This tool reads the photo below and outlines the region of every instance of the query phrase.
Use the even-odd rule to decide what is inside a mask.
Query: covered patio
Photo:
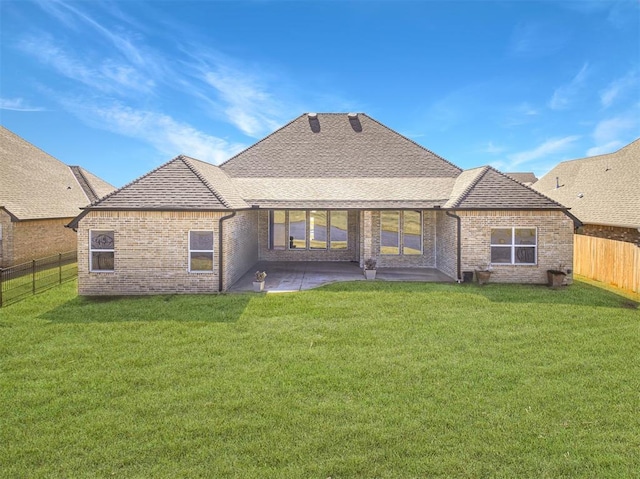
[[[259,261],[246,274],[230,287],[228,291],[235,292],[253,291],[254,276],[256,271],[267,271],[264,292],[288,292],[312,289],[329,283],[347,281],[358,281],[365,280],[362,270],[356,262],[318,261]],[[376,280],[389,281],[444,282],[454,282],[454,279],[434,268],[377,268]]]

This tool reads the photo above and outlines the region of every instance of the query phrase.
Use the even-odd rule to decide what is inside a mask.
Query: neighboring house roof
[[[221,165],[222,169],[231,177],[290,178],[331,178],[371,177],[376,178],[409,177],[457,177],[461,169],[432,152],[385,126],[363,113],[349,115],[342,113],[321,113],[317,114],[303,114],[286,125]]]
[[[512,178],[525,185],[529,186],[539,180],[538,179],[533,172],[507,172],[506,175]]]
[[[438,207],[469,209],[564,209],[563,206],[490,167],[486,167],[465,171],[363,114],[304,114],[222,165],[216,166],[184,156],[179,156],[92,205],[89,209],[122,209],[211,210],[244,209],[252,207],[305,209],[322,208],[398,209],[402,208],[427,209]]]
[[[640,227],[640,138],[630,144],[613,153],[562,162],[541,178],[533,187],[540,192],[571,208],[573,214],[579,218],[583,223],[636,228]]]
[[[115,191],[90,207],[94,209],[153,209],[186,210],[220,210],[249,208],[248,204],[242,200],[235,187],[229,180],[225,173],[216,166],[184,156],[179,156],[134,181]]]
[[[70,167],[33,145],[4,127],[0,126],[0,208],[4,208],[14,218],[18,220],[74,217],[79,214],[80,208],[113,191],[114,187],[80,167]]]

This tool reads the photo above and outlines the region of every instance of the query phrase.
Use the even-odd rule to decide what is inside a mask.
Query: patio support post
[[[459,284],[462,281],[461,266],[461,218],[457,215],[448,211],[445,211],[446,215],[453,218],[457,219],[457,278],[456,278]]]
[[[218,279],[218,292],[222,292],[223,288],[223,268],[224,264],[223,243],[223,222],[228,219],[233,218],[236,214],[235,210],[231,214],[224,216],[219,219],[219,225],[218,234],[219,238],[218,257],[219,278]]]

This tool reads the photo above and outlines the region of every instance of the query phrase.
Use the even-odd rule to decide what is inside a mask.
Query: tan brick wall
[[[436,268],[453,278],[457,280],[457,220],[446,215],[445,211],[438,211],[436,214],[436,227],[437,231],[436,242]]]
[[[640,231],[635,228],[624,228],[620,227],[599,225],[585,224],[578,230],[578,234],[615,240],[638,244],[640,245]]]
[[[492,264],[491,282],[508,283],[547,283],[547,269],[557,269],[561,265],[572,270],[573,258],[573,221],[561,212],[557,211],[456,211],[462,219],[462,270],[475,270],[479,265],[490,263],[490,240],[491,228],[504,227],[537,227],[537,265],[510,265]],[[572,281],[572,275],[567,276],[568,281]]]
[[[311,250],[301,249],[269,250],[269,216],[267,210],[260,210],[259,217],[259,259],[265,261],[357,261],[357,247],[358,211],[348,211],[348,248],[343,250]],[[285,237],[289,236],[288,229]]]
[[[226,290],[245,274],[258,260],[258,211],[243,211],[238,213],[232,218],[224,221],[223,226],[223,249],[224,253],[223,266],[224,275],[223,282],[223,288]]]
[[[0,209],[0,227],[2,230],[2,238],[0,241],[0,268],[13,265],[13,224],[9,215],[2,209]]]
[[[57,254],[76,250],[77,246],[76,233],[71,229],[65,227],[73,218],[57,219],[31,220],[11,222],[9,215],[5,211],[0,211],[0,222],[3,231],[2,238],[2,253],[0,261],[0,267],[6,267]]]
[[[78,229],[78,273],[79,295],[115,295],[173,293],[212,293],[218,291],[219,250],[218,245],[218,220],[225,213],[213,212],[144,212],[132,211],[100,212],[92,211],[81,220]],[[189,230],[212,230],[214,234],[214,269],[212,273],[189,273],[188,268],[188,234]],[[90,229],[105,230],[113,230],[115,234],[115,272],[89,272],[89,233]]]

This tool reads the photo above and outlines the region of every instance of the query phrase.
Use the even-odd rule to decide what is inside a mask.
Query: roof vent
[[[308,118],[311,119],[317,119],[317,113],[313,113],[311,112],[309,113],[308,114]]]
[[[348,113],[348,118],[351,119],[357,119],[358,117],[358,113]]]

